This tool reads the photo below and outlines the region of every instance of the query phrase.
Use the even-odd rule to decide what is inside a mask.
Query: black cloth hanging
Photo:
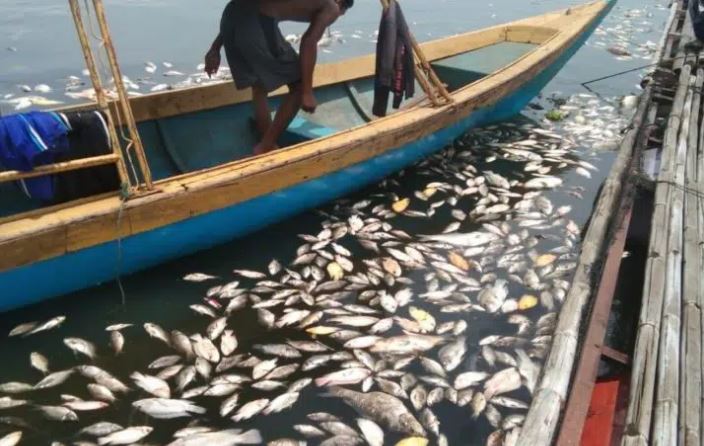
[[[68,132],[69,150],[55,161],[66,161],[111,154],[112,150],[110,146],[106,121],[104,116],[98,111],[87,111],[85,112],[64,113],[72,129]],[[55,184],[56,193],[55,202],[60,203],[119,190],[120,182],[115,164],[106,165],[71,171],[56,175]]]
[[[689,0],[689,10],[695,35],[699,41],[704,42],[704,5],[701,0]]]
[[[387,114],[389,95],[393,93],[394,98],[393,107],[398,110],[403,99],[411,98],[415,93],[415,68],[412,41],[409,29],[400,6],[397,2],[392,0],[390,6],[383,12],[380,24],[376,54],[376,69],[373,114],[381,117]]]

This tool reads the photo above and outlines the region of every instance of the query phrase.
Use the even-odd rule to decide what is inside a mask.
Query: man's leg
[[[255,122],[260,136],[265,135],[272,123],[270,110],[268,105],[267,94],[266,90],[261,85],[255,85],[252,87],[253,93],[253,101]]]
[[[289,84],[289,94],[283,100],[278,110],[272,123],[264,134],[262,140],[254,149],[254,155],[266,153],[276,148],[277,140],[286,129],[300,109],[301,103],[301,94],[302,92],[300,83]]]

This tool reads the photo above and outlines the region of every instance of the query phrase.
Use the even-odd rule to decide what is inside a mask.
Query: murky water
[[[48,420],[37,407],[70,404],[71,399],[95,400],[85,386],[94,380],[77,373],[56,387],[11,395],[29,403],[0,412],[0,435],[23,430],[23,445],[96,440],[75,433],[98,421],[155,428],[142,442],[168,444],[178,429],[197,426],[219,429],[258,429],[265,442],[283,438],[314,444],[376,444],[372,434],[359,428],[355,419],[365,417],[383,427],[386,444],[394,444],[420,429],[394,429],[383,416],[353,409],[324,384],[341,378],[327,375],[346,368],[353,375],[339,382],[347,390],[391,393],[418,422],[431,444],[474,445],[510,443],[518,431],[552,335],[552,318],[558,312],[578,254],[580,236],[614,156],[613,148],[633,106],[622,103],[621,96],[637,93],[638,73],[591,85],[598,95],[579,87],[580,82],[648,63],[646,41],[657,41],[666,15],[659,2],[623,2],[521,119],[467,133],[453,147],[371,188],[238,241],[121,280],[124,295],[115,282],[1,316],[0,333],[7,333],[19,323],[68,316],[60,328],[26,337],[13,337],[0,342],[0,355],[7,360],[0,372],[0,382],[38,383],[43,374],[29,366],[31,351],[47,356],[52,373],[89,363],[108,371],[133,389],[106,408],[76,412],[79,421]],[[299,365],[289,376],[250,379],[230,391],[239,394],[239,402],[226,417],[218,413],[225,396],[205,396],[193,390],[212,383],[205,360],[178,359],[179,373],[196,362],[200,373],[184,389],[205,413],[169,420],[155,419],[135,409],[132,402],[151,397],[130,378],[133,371],[154,375],[169,372],[147,368],[158,357],[178,354],[173,347],[149,337],[141,325],[148,322],[190,335],[201,333],[237,298],[246,301],[245,307],[231,312],[226,324],[237,336],[239,365],[210,375],[235,374],[250,378],[264,367],[241,363],[253,355],[261,361],[277,359],[276,366]],[[0,94],[22,95],[16,85],[46,83],[55,90],[46,96],[63,101],[63,78],[80,74],[80,56],[71,51],[71,25],[62,2],[45,0],[0,6],[0,40],[0,47],[13,47],[0,55]],[[194,8],[189,2],[109,2],[113,28],[130,78],[144,77],[144,61],[168,61],[185,73],[194,69],[216,23],[219,6]],[[437,3],[406,1],[406,12],[423,40],[578,3],[558,1],[516,3],[499,0],[482,6],[456,1]],[[346,39],[323,55],[331,59],[369,52],[378,7],[372,0],[362,1],[336,28]],[[265,399],[266,412],[288,397],[293,403],[280,412],[235,422],[230,419],[249,402]],[[68,349],[63,341],[67,336],[88,340],[98,348],[94,361]],[[115,356],[105,326],[118,323],[134,324],[121,330],[125,343],[123,352]],[[278,345],[291,341],[299,353],[284,357],[258,350],[254,345]],[[303,371],[303,365],[314,355],[333,355],[320,367]],[[567,115],[563,122],[553,125],[542,117],[552,107]],[[639,56],[627,60],[606,50],[616,44]],[[181,280],[195,271],[215,277],[202,283]],[[38,31],[63,38],[49,48]],[[295,341],[315,341],[328,348],[322,353]],[[180,398],[174,376],[167,380],[172,398]],[[246,278],[232,270],[256,271],[262,278]],[[277,323],[272,328],[261,320],[269,313]],[[173,33],[172,29],[193,29],[193,34]],[[147,19],[151,27],[134,27]],[[278,272],[274,260],[288,268]]]

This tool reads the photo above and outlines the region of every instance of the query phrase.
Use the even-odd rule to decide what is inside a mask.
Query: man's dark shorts
[[[232,0],[226,7],[221,20],[220,28],[228,62],[232,71],[235,83],[238,89],[243,89],[260,84],[268,93],[282,86],[299,82],[301,78],[300,62],[298,55],[290,43],[285,40],[275,19],[261,14],[258,9],[258,2],[251,0]]]

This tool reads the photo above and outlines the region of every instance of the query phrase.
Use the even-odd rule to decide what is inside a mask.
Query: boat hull
[[[97,285],[115,279],[117,271],[123,275],[146,269],[167,261],[210,248],[250,233],[374,183],[414,163],[443,148],[469,129],[509,118],[518,114],[548,83],[583,44],[607,12],[608,8],[566,50],[538,75],[494,104],[474,111],[468,116],[441,130],[376,157],[340,170],[279,191],[185,220],[115,241],[94,246],[28,265],[5,271],[0,274],[0,311],[6,311]]]

